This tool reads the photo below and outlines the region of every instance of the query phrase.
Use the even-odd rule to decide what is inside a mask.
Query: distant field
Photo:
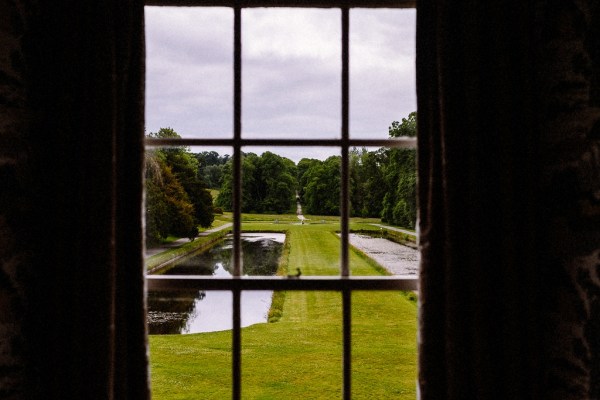
[[[282,316],[279,322],[255,325],[242,330],[242,398],[247,399],[339,399],[342,393],[341,294],[334,292],[291,292],[286,293]],[[407,294],[400,292],[354,292],[353,297],[352,333],[353,375],[353,399],[414,399],[417,374],[417,305]],[[228,331],[186,335],[150,336],[150,354],[153,397],[157,399],[222,399],[231,397],[231,333]],[[339,239],[334,232],[339,229],[338,219],[330,217],[316,217],[304,225],[300,225],[295,215],[256,215],[244,214],[242,227],[246,230],[285,231],[290,235],[289,270],[301,269],[304,275],[339,275]],[[375,275],[379,274],[370,261],[352,252],[350,262],[353,275]],[[350,226],[354,229],[380,229],[369,224],[379,220],[373,219],[353,219]],[[227,213],[220,218],[229,221]]]

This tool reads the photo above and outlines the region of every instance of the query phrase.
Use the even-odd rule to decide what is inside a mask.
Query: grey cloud
[[[231,137],[233,113],[232,14],[229,10],[204,17],[194,16],[190,27],[181,22],[187,20],[181,16],[161,16],[160,10],[152,10],[147,19],[147,129],[152,132],[163,126],[170,126],[185,137]],[[285,55],[278,53],[278,47],[270,48],[266,42],[260,52],[252,52],[247,45],[243,54],[243,132],[249,137],[290,137],[295,134],[304,137],[339,137],[341,109],[340,54],[337,47],[330,58],[318,52],[311,55],[305,48],[296,55],[287,48]],[[351,60],[351,132],[358,137],[387,137],[387,128],[392,121],[400,119],[416,109],[414,66],[414,13],[362,10],[351,10],[351,27],[355,32],[352,37],[351,48],[363,49],[375,58],[362,60],[356,53]],[[326,23],[328,32],[332,31],[330,24],[340,20],[327,14],[314,13],[310,20],[312,28]],[[269,34],[270,28],[260,25],[266,18],[263,12],[255,21],[254,31]],[[332,149],[307,149],[306,153],[313,151],[319,158],[337,152]],[[281,154],[298,155],[299,151],[281,147]],[[383,65],[379,61],[380,57],[394,63]],[[371,64],[377,69],[362,67]],[[252,22],[251,18],[245,18],[246,23]]]

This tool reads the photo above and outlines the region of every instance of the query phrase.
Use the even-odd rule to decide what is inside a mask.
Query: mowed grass
[[[290,291],[286,293],[282,318],[276,323],[253,325],[242,330],[242,398],[247,399],[337,399],[342,397],[342,309],[341,294],[336,292],[302,292]],[[417,316],[416,304],[400,292],[353,292],[352,297],[352,399],[415,399],[417,349],[416,344]],[[231,397],[231,332],[216,332],[186,335],[150,336],[150,352],[153,398],[158,399],[222,399]],[[328,220],[324,223],[301,225],[280,222],[284,219],[277,217],[278,221],[243,222],[243,230],[288,231],[290,235],[289,271],[293,272],[299,267],[304,275],[339,275],[339,260],[340,242],[335,232],[340,226],[335,220]],[[356,275],[377,275],[376,270],[363,258],[351,252],[352,273]]]

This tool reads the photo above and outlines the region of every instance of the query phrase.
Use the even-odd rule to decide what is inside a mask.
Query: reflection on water
[[[232,329],[232,293],[228,291],[187,291],[165,292],[148,292],[148,325],[150,334],[172,334],[206,332]],[[266,276],[273,275],[276,271],[285,238],[285,234],[269,233],[242,234],[243,269],[245,275],[259,275]],[[202,254],[193,255],[177,262],[163,274],[176,275],[200,275],[231,276],[232,266],[232,239],[228,238]],[[266,322],[271,300],[272,291],[245,291],[241,297],[241,325],[247,326],[257,323]]]

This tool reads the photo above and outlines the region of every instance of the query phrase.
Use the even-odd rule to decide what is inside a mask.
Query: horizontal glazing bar
[[[190,139],[186,138],[176,139],[167,139],[147,138],[145,141],[146,146],[150,147],[169,146],[233,146],[235,142],[242,146],[305,146],[303,147],[316,146],[339,147],[346,143],[350,147],[379,147],[402,148],[417,148],[417,138],[401,137],[402,138],[384,139],[348,139],[346,142],[341,139],[241,139],[237,141],[234,139]]]
[[[356,8],[416,8],[416,0],[241,0],[236,2],[235,0],[146,0],[144,5],[151,6],[191,6],[214,7],[234,7],[234,3],[239,4],[242,8],[265,7],[283,7],[306,8],[339,8],[343,7]]]
[[[294,277],[235,277],[227,278],[198,275],[194,276],[166,275],[147,275],[148,290],[261,290],[312,290],[331,291],[354,290],[418,290],[418,280],[415,276],[398,275],[394,276],[362,277],[320,276],[298,278]]]

